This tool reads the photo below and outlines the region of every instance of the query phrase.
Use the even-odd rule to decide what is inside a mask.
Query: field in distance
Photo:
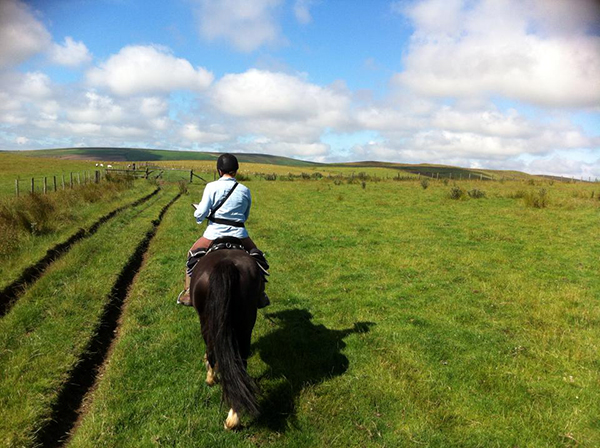
[[[0,440],[10,446],[33,445],[44,423],[63,414],[53,414],[57,393],[93,335],[102,304],[148,229],[156,225],[156,234],[128,290],[114,343],[68,447],[152,446],[329,447],[431,446],[448,447],[515,446],[600,446],[599,363],[600,281],[597,262],[600,183],[558,182],[532,177],[515,181],[433,179],[411,174],[396,180],[397,168],[374,166],[294,166],[242,163],[243,182],[252,190],[253,208],[247,227],[256,244],[267,253],[272,275],[267,286],[273,305],[259,313],[248,370],[260,385],[262,413],[256,420],[245,418],[243,430],[231,434],[222,430],[224,416],[219,389],[205,387],[199,321],[193,310],[175,306],[175,298],[182,287],[185,252],[202,231],[192,217],[190,203],[200,200],[204,182],[178,183],[159,178],[160,168],[147,179],[138,179],[118,202],[93,213],[100,215],[160,187],[160,192],[134,207],[127,207],[64,255],[34,285],[28,285],[14,306],[0,321],[0,372]],[[154,165],[192,168],[211,177],[215,161],[156,161]],[[90,161],[60,160],[52,169],[71,170],[73,163],[96,165]],[[167,204],[172,204],[159,222],[155,221]]]
[[[492,180],[509,179],[514,180],[536,178],[523,172],[464,168],[431,164],[408,164],[364,161],[360,162],[327,164],[304,161],[286,157],[261,154],[236,153],[241,163],[247,165],[242,168],[248,171],[265,173],[270,171],[266,167],[272,167],[271,172],[278,174],[285,174],[285,168],[295,168],[290,172],[294,173],[301,169],[311,172],[320,172],[328,174],[360,172],[371,172],[375,168],[381,175],[389,177],[398,176],[424,175],[430,177],[442,177],[457,179],[465,179],[474,178]],[[37,157],[59,158],[63,160],[87,160],[130,164],[130,162],[152,162],[159,165],[192,168],[214,171],[214,165],[219,153],[132,148],[60,148],[56,149],[12,152],[16,154]]]

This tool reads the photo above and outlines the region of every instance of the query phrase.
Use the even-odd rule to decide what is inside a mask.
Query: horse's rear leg
[[[216,373],[209,361],[207,353],[205,353],[204,358],[206,369],[207,369],[206,382],[207,385],[213,387],[216,383]]]
[[[232,408],[229,411],[228,416],[224,424],[224,428],[227,430],[233,430],[239,427],[241,423],[240,420],[238,413]]]

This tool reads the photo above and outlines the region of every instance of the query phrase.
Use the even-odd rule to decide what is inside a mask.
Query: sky
[[[335,162],[372,160],[411,163],[433,163],[600,179],[600,2],[589,0],[175,0],[0,0],[0,149],[10,150],[66,147],[107,146],[273,154],[320,162]]]

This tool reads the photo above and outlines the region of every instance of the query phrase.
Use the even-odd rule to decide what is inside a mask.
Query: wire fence
[[[34,193],[46,194],[62,190],[75,188],[75,187],[91,183],[99,183],[106,178],[106,172],[102,170],[89,171],[62,173],[58,175],[23,177],[25,178],[17,177],[14,182],[14,186],[15,196],[18,197],[23,194],[36,194]]]

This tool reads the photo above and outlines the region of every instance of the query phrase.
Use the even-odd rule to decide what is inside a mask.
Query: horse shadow
[[[374,324],[370,322],[356,322],[352,328],[341,330],[331,330],[320,324],[311,323],[312,316],[310,312],[304,309],[291,309],[264,315],[279,328],[263,336],[253,344],[252,351],[259,356],[268,367],[265,373],[258,379],[259,383],[264,380],[274,380],[275,385],[262,393],[261,414],[254,423],[280,432],[286,429],[288,422],[295,424],[296,418],[295,401],[305,387],[319,384],[329,379],[343,374],[348,369],[349,359],[340,352],[346,345],[344,338],[355,333],[367,333]]]

